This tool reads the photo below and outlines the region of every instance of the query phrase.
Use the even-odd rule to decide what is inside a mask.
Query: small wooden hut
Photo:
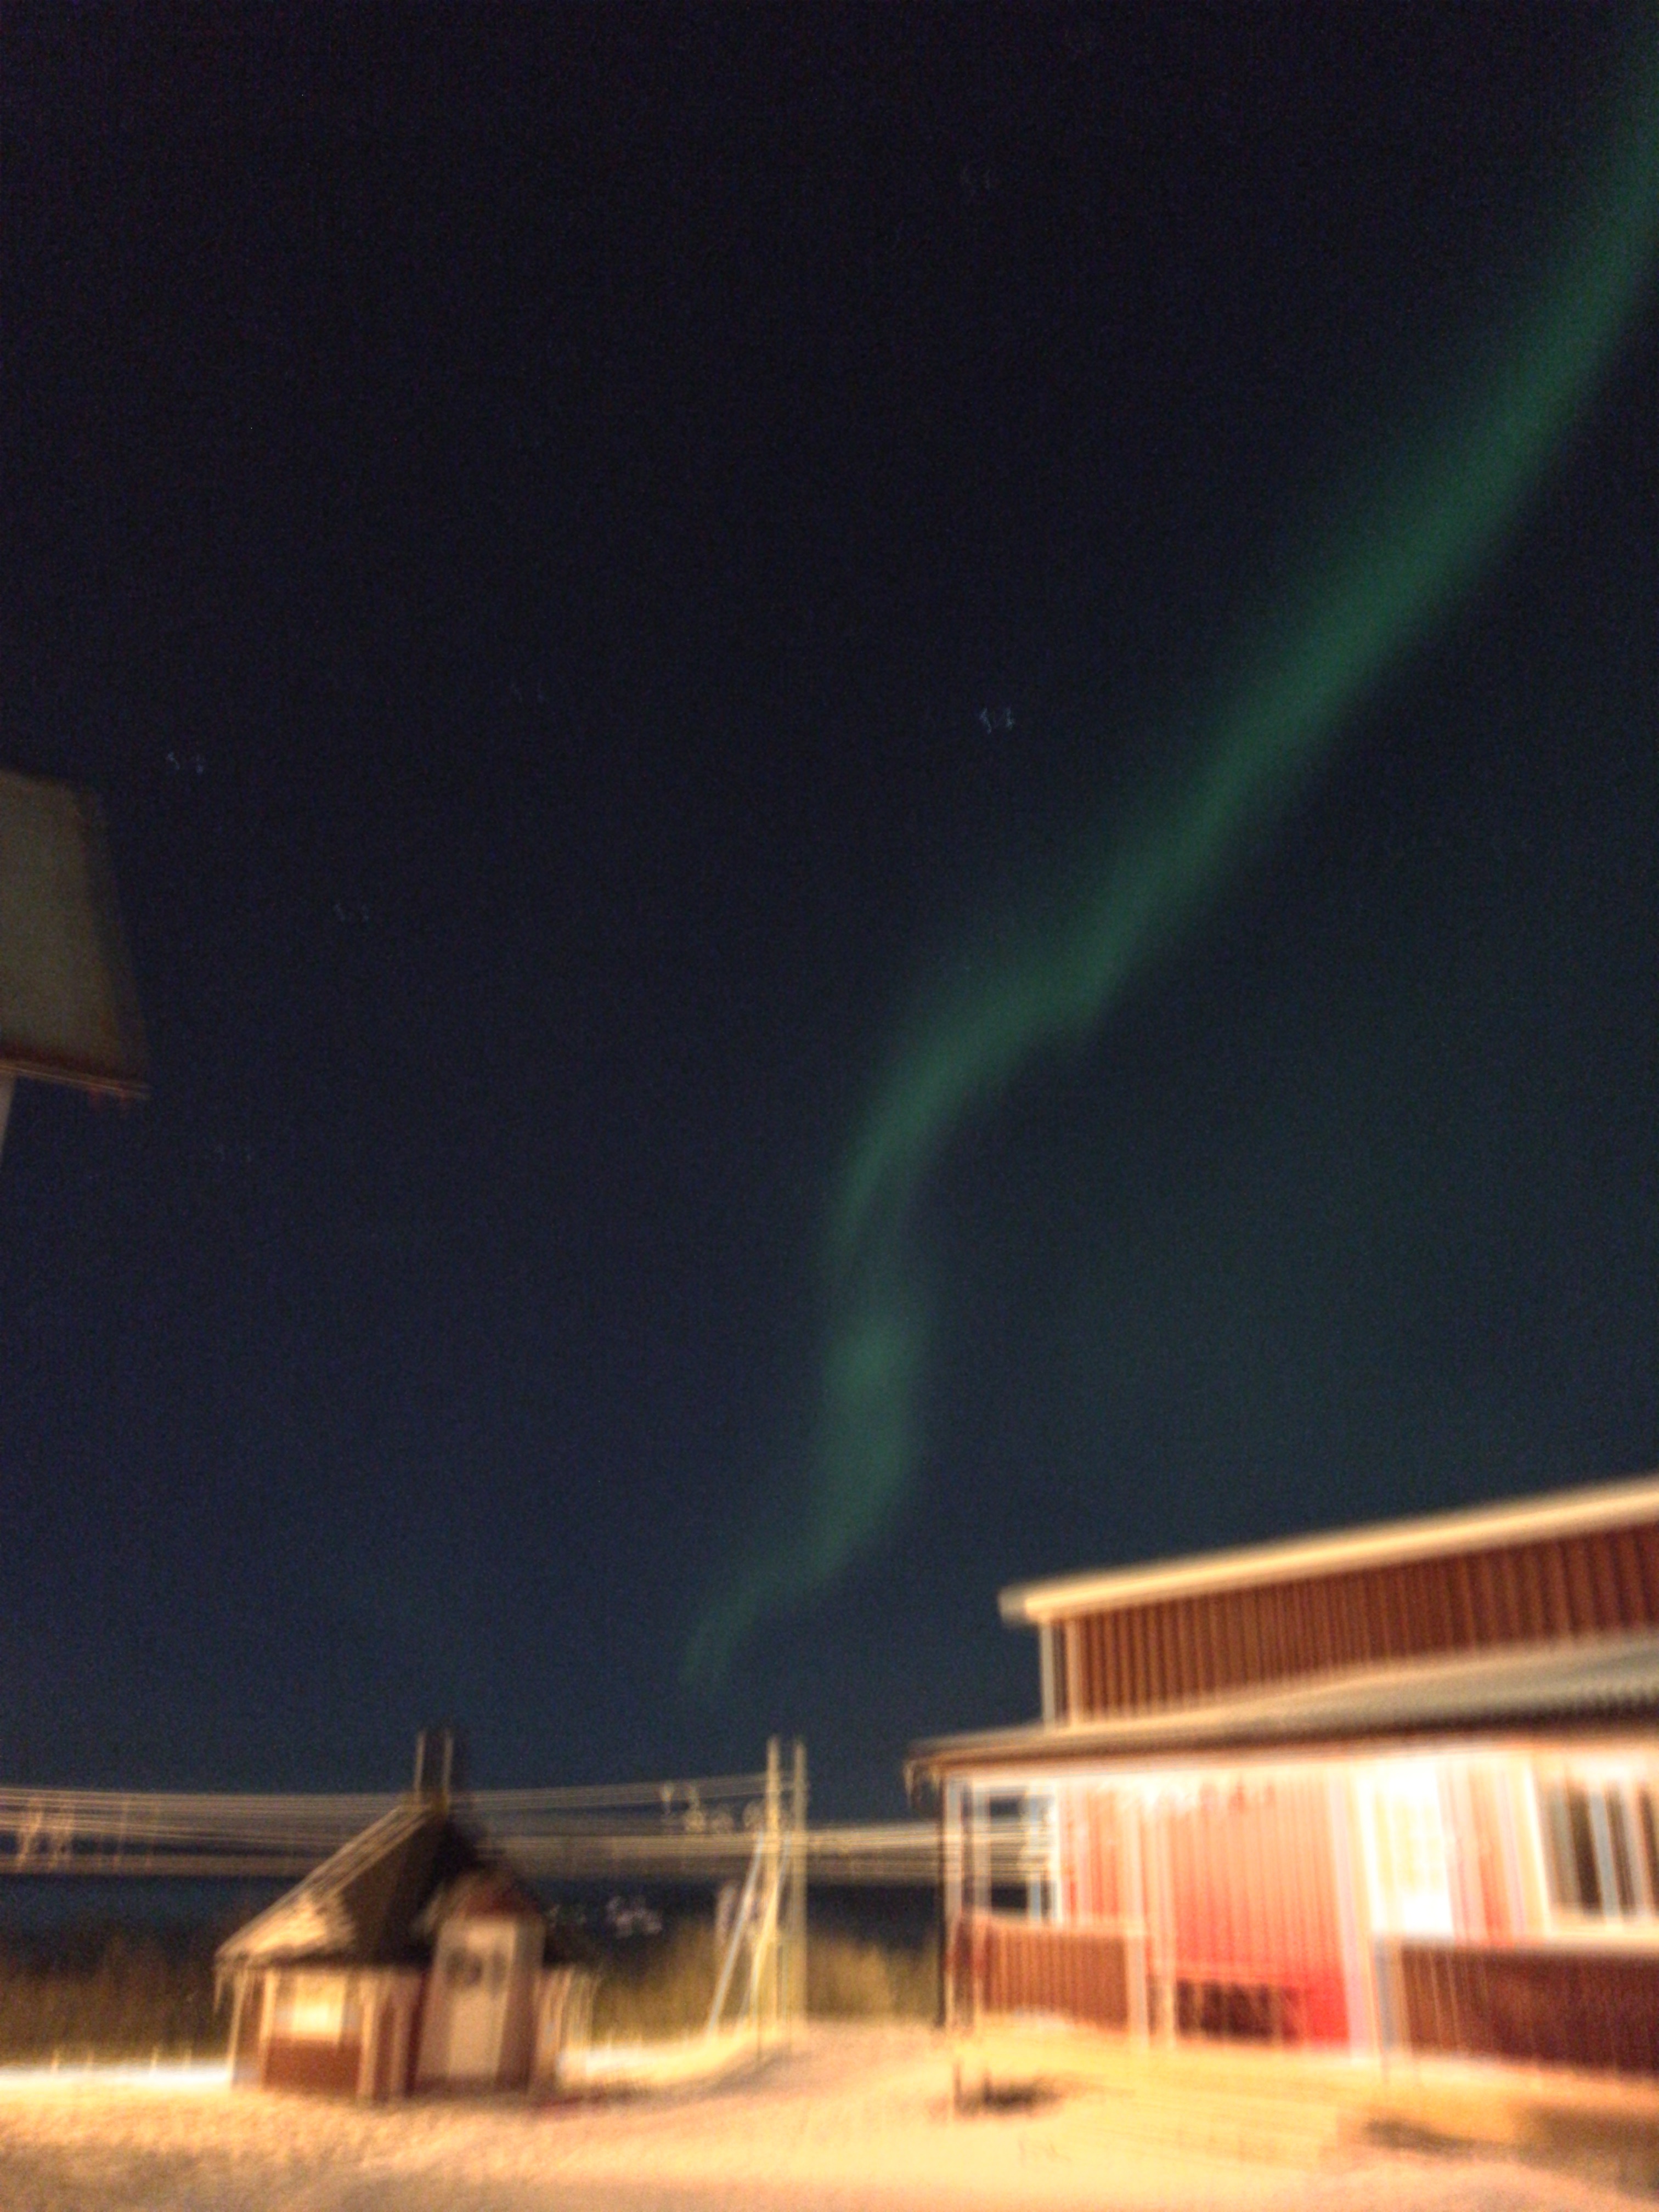
[[[370,1826],[219,1948],[216,1969],[232,1991],[231,2067],[234,2081],[386,2099],[424,2088],[521,2087],[550,2071],[556,2055],[540,2049],[551,2022],[556,2033],[570,1970],[544,1972],[544,1912],[528,1888],[457,1819],[442,1796],[402,1803]]]

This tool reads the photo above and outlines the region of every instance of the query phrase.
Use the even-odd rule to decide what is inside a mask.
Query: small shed
[[[545,1920],[541,1905],[514,1873],[458,1819],[442,1797],[415,1798],[390,1810],[220,1946],[216,1970],[233,1993],[231,2061],[234,2081],[386,2099],[422,2088],[522,2087],[550,2070],[557,2054],[538,2050],[548,2021],[561,2017],[570,1970],[544,1972]]]

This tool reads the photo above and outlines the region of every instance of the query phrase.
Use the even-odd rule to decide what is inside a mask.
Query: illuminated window
[[[1377,1777],[1373,1802],[1373,1878],[1376,1885],[1374,1911],[1378,1924],[1398,1933],[1419,1936],[1450,1936],[1454,1923],[1443,1812],[1437,1775],[1432,1765],[1416,1762],[1391,1766]]]

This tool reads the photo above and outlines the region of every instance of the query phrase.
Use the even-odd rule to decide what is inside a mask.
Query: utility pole
[[[789,1836],[791,1884],[789,1895],[788,1941],[789,1974],[787,2000],[791,2025],[804,2029],[808,2008],[807,1948],[808,1799],[806,1747],[803,1740],[797,1737],[793,1744]]]
[[[756,1958],[755,2004],[757,2052],[763,2047],[763,2021],[769,2009],[775,2024],[779,2011],[780,1882],[781,1869],[781,1781],[779,1738],[772,1737],[768,1740],[764,1808],[764,1879],[762,1892],[764,1903],[759,1929],[763,1948]]]

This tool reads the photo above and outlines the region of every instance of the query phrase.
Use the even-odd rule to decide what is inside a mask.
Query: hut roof
[[[541,1907],[517,1880],[441,1802],[416,1799],[393,1808],[335,1852],[290,1891],[227,1939],[216,1954],[219,1968],[285,1961],[373,1965],[418,1962],[429,1957],[437,1924],[454,1908],[474,1898],[497,1897],[501,1910],[541,1917]]]
[[[506,1866],[496,1864],[465,1871],[434,1891],[416,1919],[416,1930],[434,1938],[441,1923],[450,1919],[472,1920],[504,1918],[544,1920],[543,1906]]]

